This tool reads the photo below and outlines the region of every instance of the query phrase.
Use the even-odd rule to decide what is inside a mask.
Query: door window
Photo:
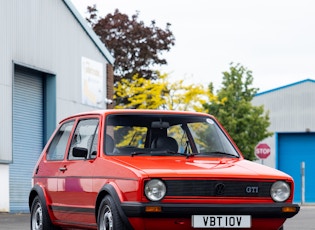
[[[63,160],[66,150],[67,145],[71,132],[74,122],[75,121],[70,121],[72,122],[68,122],[62,125],[55,135],[48,149],[46,159],[49,160]]]
[[[98,125],[99,121],[100,120],[92,118],[94,119],[87,119],[81,120],[79,121],[71,141],[71,144],[68,159],[71,160],[77,160],[89,158],[95,158],[97,149],[98,133]],[[82,151],[86,153],[86,157],[80,156],[76,156],[73,154],[76,147],[78,151]]]

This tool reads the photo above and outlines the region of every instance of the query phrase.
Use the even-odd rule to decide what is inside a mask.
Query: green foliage
[[[254,152],[255,147],[258,143],[260,141],[272,135],[273,133],[266,131],[270,124],[268,111],[265,114],[263,106],[254,106],[250,103],[258,90],[257,88],[252,88],[251,86],[253,82],[252,72],[248,70],[239,64],[233,65],[232,62],[229,72],[223,72],[223,79],[222,83],[223,87],[217,91],[216,100],[210,98],[210,102],[203,105],[207,112],[217,117],[217,118],[229,133],[243,154],[246,159],[252,160],[256,159]],[[213,85],[209,84],[209,90],[210,94],[213,94]]]
[[[115,58],[114,69],[114,99],[116,104],[115,108],[150,109],[189,110],[207,112],[216,116],[230,134],[246,158],[250,160],[255,159],[254,150],[257,143],[267,137],[273,135],[266,130],[270,125],[268,113],[264,113],[263,106],[257,107],[252,105],[251,102],[258,89],[250,88],[253,81],[252,72],[239,65],[231,65],[230,72],[223,72],[223,88],[214,95],[213,90],[213,85],[209,84],[208,90],[203,88],[203,86],[194,84],[186,85],[182,80],[173,82],[170,82],[167,75],[160,75],[160,73],[154,70],[154,66],[167,64],[166,60],[159,56],[165,51],[169,51],[175,43],[175,39],[170,29],[170,24],[167,24],[164,30],[156,26],[155,21],[152,21],[150,26],[146,26],[143,22],[138,19],[139,13],[135,14],[130,17],[116,10],[113,14],[109,14],[103,18],[98,18],[96,6],[88,7],[89,16],[88,20],[96,33]]]

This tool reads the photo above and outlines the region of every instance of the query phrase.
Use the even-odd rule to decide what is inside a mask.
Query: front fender
[[[120,192],[115,189],[114,185],[110,184],[107,184],[103,186],[98,195],[96,201],[95,210],[96,222],[98,218],[97,218],[100,205],[101,202],[103,198],[107,195],[109,195],[114,199],[116,206],[117,209],[121,219],[124,223],[127,228],[128,226],[128,229],[132,229],[132,227],[128,219],[121,206],[121,202],[119,194],[120,195],[121,195]]]

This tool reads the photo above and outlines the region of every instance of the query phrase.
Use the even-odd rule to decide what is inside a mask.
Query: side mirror
[[[74,147],[73,149],[73,153],[72,151],[74,157],[87,158],[88,153],[88,149],[86,148],[78,147]]]

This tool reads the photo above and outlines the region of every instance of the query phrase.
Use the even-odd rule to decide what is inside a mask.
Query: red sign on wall
[[[257,157],[261,159],[265,159],[268,158],[271,152],[270,146],[265,143],[262,143],[258,144],[255,148],[255,153]]]

